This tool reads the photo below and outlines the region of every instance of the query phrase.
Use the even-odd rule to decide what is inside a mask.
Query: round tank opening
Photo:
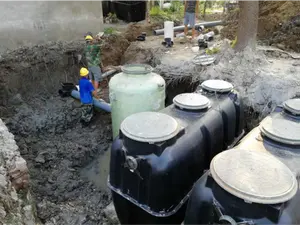
[[[300,98],[293,98],[295,99],[290,99],[286,101],[283,103],[283,107],[286,113],[298,117],[300,116]]]
[[[203,89],[210,92],[225,93],[232,91],[233,87],[234,86],[230,83],[226,81],[222,80],[207,80],[202,83],[201,84],[202,89]]]
[[[130,64],[122,66],[122,71],[127,74],[132,75],[142,75],[151,73],[153,69],[151,66],[144,64]]]
[[[200,94],[196,93],[185,93],[177,95],[173,98],[173,102],[177,108],[184,110],[192,110],[196,111],[199,110],[203,110],[207,109],[210,105],[210,102],[208,98]]]

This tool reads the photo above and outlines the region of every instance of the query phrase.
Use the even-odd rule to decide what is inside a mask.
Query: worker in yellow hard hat
[[[85,38],[86,41],[92,41],[93,39],[94,38],[90,35],[87,35]]]
[[[86,58],[88,66],[89,73],[89,77],[92,82],[94,87],[96,91],[101,92],[101,87],[99,90],[99,86],[102,80],[101,74],[102,76],[102,74],[105,70],[101,61],[100,53],[101,49],[101,40],[104,34],[105,33],[101,32],[94,38],[90,32],[85,36],[86,44],[86,46],[84,52],[84,54]]]
[[[92,118],[94,113],[93,106],[93,95],[95,98],[99,98],[95,89],[92,84],[88,78],[89,74],[89,72],[87,68],[82,67],[80,70],[80,76],[81,78],[79,82],[79,86],[80,98],[82,105],[82,112],[81,121],[84,125],[88,125],[90,122]]]

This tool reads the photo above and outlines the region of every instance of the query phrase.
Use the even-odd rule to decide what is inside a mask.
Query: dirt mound
[[[131,42],[135,41],[138,36],[141,35],[142,32],[146,32],[147,35],[152,35],[153,29],[160,25],[156,24],[145,23],[145,24],[132,23],[130,24],[129,24],[127,29],[124,34],[124,36],[127,40]]]
[[[297,35],[299,38],[299,28],[297,24],[298,23],[294,23],[296,15],[299,15],[300,7],[300,2],[296,1],[261,1],[259,7],[259,14],[258,35],[259,39],[266,40],[271,44],[278,44],[282,45],[287,49],[291,49],[295,51],[300,52],[299,46],[300,44],[297,38]],[[231,39],[235,38],[238,25],[238,20],[239,12],[237,9],[232,11],[225,17],[226,25],[221,32],[223,37]]]
[[[106,66],[110,65],[114,65],[115,66],[120,65],[122,56],[130,44],[131,37],[126,37],[126,35],[110,35],[109,37],[104,40],[106,40],[101,50],[102,54],[103,64]]]
[[[300,16],[297,16],[292,18],[281,26],[279,30],[274,32],[270,39],[270,44],[273,45],[275,44],[277,47],[283,50],[287,49],[291,49],[297,52],[300,52],[300,38],[299,40],[300,34]]]
[[[259,22],[258,31],[259,37],[264,38],[268,38],[268,37],[273,34],[271,33],[279,29],[281,24],[292,19],[292,17],[299,15],[300,9],[300,2],[296,1],[263,1],[261,2],[260,3]]]
[[[222,38],[227,38],[231,40],[234,40],[237,32],[238,25],[239,11],[238,9],[233,9],[235,10],[230,11],[226,16],[224,20],[224,27],[221,31],[221,34]]]
[[[141,42],[133,42],[128,48],[124,54],[122,58],[122,63],[127,63],[125,64],[132,63],[136,63],[149,64],[154,67],[159,62],[156,60],[159,55],[161,55],[162,52],[160,48],[154,48],[156,47],[150,48],[148,48],[146,47],[147,43]],[[154,50],[157,49],[157,51]]]

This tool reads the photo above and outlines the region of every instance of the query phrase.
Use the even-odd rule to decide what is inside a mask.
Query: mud
[[[92,126],[86,128],[82,128],[79,122],[80,113],[79,108],[80,104],[72,99],[60,99],[57,95],[51,99],[43,100],[39,98],[32,98],[31,104],[23,103],[17,108],[16,113],[12,118],[6,119],[6,124],[14,134],[22,155],[26,159],[30,173],[31,179],[31,190],[37,203],[38,216],[44,222],[52,222],[52,224],[82,224],[82,220],[86,221],[86,224],[98,224],[104,221],[102,210],[110,201],[109,195],[96,187],[95,185],[82,177],[81,172],[83,168],[108,149],[111,138],[110,115],[103,113],[97,114]]]
[[[71,98],[62,98],[58,95],[58,91],[61,86],[61,82],[70,82],[77,83],[79,69],[85,62],[78,62],[78,55],[82,53],[84,42],[50,42],[44,45],[39,45],[31,47],[24,47],[2,54],[0,60],[0,115],[9,129],[14,135],[22,157],[27,161],[30,177],[30,191],[36,203],[37,215],[41,222],[48,225],[111,224],[103,210],[112,202],[109,192],[105,187],[108,169],[107,159],[101,156],[107,151],[112,140],[110,114],[103,112],[98,112],[90,126],[83,128],[79,122],[80,114],[80,102]],[[122,35],[111,35],[105,38],[102,50],[103,54],[102,60],[105,66],[120,64],[121,57],[131,42]],[[103,97],[107,100],[107,81]]]

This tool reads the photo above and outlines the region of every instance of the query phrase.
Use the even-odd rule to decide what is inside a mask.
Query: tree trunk
[[[239,1],[239,9],[240,7],[239,16],[237,36],[237,42],[235,48],[237,51],[241,51],[245,49],[248,46],[255,48],[256,43],[257,29],[258,24],[259,2],[257,1]]]
[[[205,0],[204,4],[203,15],[203,19],[205,20],[206,15],[207,1],[208,0]]]
[[[145,8],[146,6],[145,15],[145,19],[147,23],[150,23],[149,13],[150,11],[150,1],[148,0],[146,0],[146,4]]]

